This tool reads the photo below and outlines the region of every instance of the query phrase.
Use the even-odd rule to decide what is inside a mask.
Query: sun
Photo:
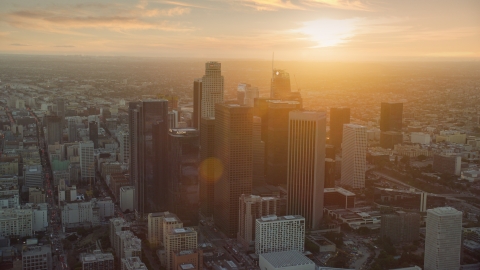
[[[356,25],[358,21],[357,19],[346,19],[342,20],[326,19],[321,19],[317,20],[304,22],[302,27],[294,31],[303,34],[309,37],[309,39],[317,44],[311,48],[329,47],[336,46],[343,43],[347,42],[355,35]]]

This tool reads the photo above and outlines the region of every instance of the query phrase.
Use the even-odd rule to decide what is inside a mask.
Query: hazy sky
[[[480,59],[480,0],[351,0],[169,0],[101,0],[97,1],[73,0],[0,0],[0,53],[118,55],[135,56],[225,58],[257,58],[270,59],[274,51],[276,59],[363,61],[427,59]]]

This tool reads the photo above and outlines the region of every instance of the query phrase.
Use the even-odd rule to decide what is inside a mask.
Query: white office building
[[[81,170],[81,178],[83,182],[85,182],[89,183],[90,180],[93,185],[95,176],[94,155],[94,143],[91,141],[85,141],[79,143],[80,166]]]
[[[215,103],[223,103],[224,89],[224,79],[221,73],[221,63],[217,62],[207,62],[205,65],[205,74],[202,78],[202,89],[201,112],[201,117],[210,118],[215,116]]]
[[[107,197],[107,198],[99,200],[97,200],[94,202],[96,207],[98,207],[99,211],[99,217],[102,219],[110,217],[113,217],[115,212],[114,206],[115,206],[113,202],[110,198]]]
[[[366,127],[354,124],[344,124],[343,135],[342,152],[341,175],[341,183],[352,187],[353,188],[365,188],[366,155],[367,149],[367,138]]]
[[[24,206],[27,210],[28,208],[32,209],[32,230],[35,232],[40,231],[44,231],[47,229],[48,225],[48,204],[46,203],[42,203],[36,204],[28,203]]]
[[[289,114],[288,157],[287,170],[287,214],[301,215],[305,218],[306,226],[313,229],[317,228],[323,216],[324,187],[325,173],[324,171],[325,165],[326,116],[325,112],[302,111],[291,111]]]
[[[411,143],[422,144],[430,144],[431,140],[431,138],[430,134],[426,133],[418,132],[412,132],[410,135]]]
[[[424,268],[426,270],[443,270],[460,269],[460,260],[462,244],[462,212],[450,207],[441,207],[427,210],[426,232],[425,243]]]
[[[296,250],[302,252],[304,251],[305,237],[305,218],[299,215],[293,216],[292,215],[288,216],[277,217],[276,215],[269,215],[256,220],[255,243],[255,250],[256,254],[259,254],[275,252]]]

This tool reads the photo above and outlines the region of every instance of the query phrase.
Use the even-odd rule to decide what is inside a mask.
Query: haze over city
[[[165,57],[270,59],[273,51],[279,60],[324,61],[351,61],[459,60],[478,59],[480,55],[480,2],[473,0],[449,1],[419,1],[307,0],[169,1],[165,0],[79,1],[42,1],[20,0],[18,1],[2,1],[0,15],[0,52],[19,54],[91,55]]]
[[[47,270],[164,270],[480,270],[480,1],[318,0],[155,0],[49,1],[18,0],[0,2],[0,269]]]

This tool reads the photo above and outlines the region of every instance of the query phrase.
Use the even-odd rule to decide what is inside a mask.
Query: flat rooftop
[[[314,262],[309,259],[300,252],[295,250],[291,250],[293,251],[288,251],[276,252],[260,254],[260,258],[264,257],[263,258],[276,268],[281,268],[294,266],[309,265],[314,265]]]
[[[336,188],[324,188],[324,193],[331,193],[336,192],[341,194],[345,196],[355,196],[355,194],[354,193],[347,190],[343,188],[339,187],[334,187]]]

